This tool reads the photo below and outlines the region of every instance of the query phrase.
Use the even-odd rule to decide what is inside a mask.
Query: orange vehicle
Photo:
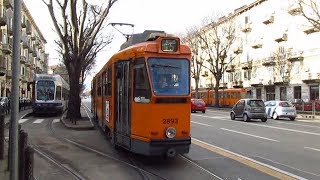
[[[95,76],[92,81],[92,111],[97,121],[111,141],[114,146],[124,148],[135,153],[151,156],[164,156],[173,157],[178,154],[188,153],[191,142],[190,127],[191,92],[190,83],[190,66],[191,52],[188,46],[180,44],[180,39],[176,37],[162,36],[156,36],[147,41],[137,44],[131,46],[114,54],[111,58]]]
[[[219,92],[219,102],[220,106],[229,107],[231,107],[239,100],[246,97],[247,93],[246,89],[242,88],[231,88],[229,89],[219,89],[218,94]],[[215,101],[215,91],[213,90],[201,90],[203,91],[198,91],[198,98],[203,99],[206,103],[208,105],[214,105]],[[194,90],[192,93],[192,97],[196,98],[196,93]]]

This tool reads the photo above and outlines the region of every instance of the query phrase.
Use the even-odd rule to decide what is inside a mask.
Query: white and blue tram
[[[69,85],[60,75],[40,74],[36,74],[34,77],[33,86],[34,88],[32,102],[33,100],[33,112],[37,114],[46,114],[57,113],[61,114],[62,113],[66,110],[68,102]]]

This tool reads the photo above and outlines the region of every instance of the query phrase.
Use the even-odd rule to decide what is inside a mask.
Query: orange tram
[[[162,36],[156,36],[142,43],[136,44],[129,47],[114,54],[111,58],[95,76],[92,81],[92,112],[101,127],[114,146],[124,148],[132,152],[149,156],[163,156],[173,157],[179,154],[188,153],[191,142],[190,127],[191,92],[190,83],[190,66],[191,52],[188,46],[180,44],[180,39],[176,37]]]
[[[247,90],[243,88],[233,88],[229,89],[220,89],[218,90],[219,96],[219,102],[220,106],[229,107],[231,107],[239,100],[247,97]],[[196,98],[203,99],[207,105],[214,105],[215,101],[215,90],[199,90],[198,92],[192,91],[191,96],[193,97],[191,98]]]

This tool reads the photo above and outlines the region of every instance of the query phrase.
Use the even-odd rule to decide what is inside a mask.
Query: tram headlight
[[[176,129],[174,127],[171,127],[167,128],[165,133],[167,138],[171,138],[170,139],[175,137],[176,135]]]

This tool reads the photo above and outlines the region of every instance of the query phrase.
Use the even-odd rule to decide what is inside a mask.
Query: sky
[[[226,15],[230,13],[235,9],[255,1],[253,0],[227,0],[223,1],[219,0],[119,0],[114,5],[111,10],[106,23],[127,23],[134,24],[134,28],[116,26],[116,28],[126,34],[131,33],[141,33],[145,30],[161,30],[171,34],[177,34],[184,33],[188,27],[196,25],[201,25],[202,20],[206,17],[212,17],[218,15],[216,14]],[[51,18],[46,7],[41,0],[24,0],[25,3],[40,30],[47,41],[46,48],[46,53],[49,53],[49,66],[59,64],[59,58],[56,52],[56,49],[54,41],[57,37],[54,30]],[[120,45],[126,41],[125,37],[119,32],[111,26],[105,29],[108,33],[112,33],[114,37],[113,41],[98,55],[96,68],[93,70],[92,75],[99,71],[102,66],[106,63],[111,56],[119,50]],[[92,76],[89,76],[85,82],[87,89],[89,89]],[[86,0],[93,4],[99,4],[103,1],[108,1],[106,0]]]

